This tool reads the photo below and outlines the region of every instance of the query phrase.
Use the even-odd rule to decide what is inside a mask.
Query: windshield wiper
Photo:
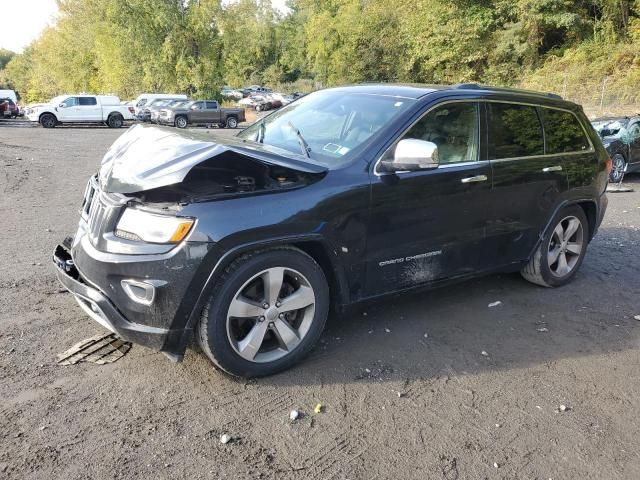
[[[258,138],[259,143],[264,143],[264,141],[266,133],[266,126],[264,122],[264,118],[263,118],[260,123],[259,128],[260,128],[259,133],[259,140]]]
[[[296,128],[294,124],[290,121],[288,123],[289,125],[294,131],[295,132],[299,142],[304,154],[305,154],[307,158],[311,158],[310,156],[310,152],[311,150],[308,144],[305,140],[302,134],[299,129]]]

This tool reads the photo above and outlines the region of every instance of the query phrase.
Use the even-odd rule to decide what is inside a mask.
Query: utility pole
[[[604,97],[606,88],[606,85],[610,77],[609,76],[605,76],[603,80],[601,95],[600,108],[600,114],[602,114],[603,110]]]

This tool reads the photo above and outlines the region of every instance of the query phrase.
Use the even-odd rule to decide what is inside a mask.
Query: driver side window
[[[76,106],[77,104],[77,98],[75,97],[70,97],[61,103],[65,105],[65,107],[69,107]]]
[[[629,135],[631,139],[631,141],[636,141],[640,139],[640,123],[634,123],[629,129]]]
[[[426,114],[403,135],[402,139],[415,139],[428,141],[436,144],[438,148],[438,158],[440,164],[451,164],[478,160],[479,142],[479,108],[477,103],[450,103],[437,107]]]

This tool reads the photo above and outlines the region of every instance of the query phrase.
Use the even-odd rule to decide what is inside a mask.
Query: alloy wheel
[[[615,154],[612,160],[612,171],[610,177],[612,182],[615,183],[620,182],[624,176],[626,164],[624,157],[620,154]]]
[[[314,318],[316,300],[314,291],[309,282],[300,272],[289,268],[279,267],[272,267],[255,275],[236,292],[228,308],[226,324],[228,338],[232,347],[236,353],[246,360],[258,363],[272,362],[280,359],[291,353],[301,342],[309,331]]]
[[[568,216],[561,220],[557,225],[553,232],[549,243],[547,260],[551,273],[556,277],[564,277],[572,272],[579,260],[584,247],[584,232],[582,224],[578,218],[574,216]]]

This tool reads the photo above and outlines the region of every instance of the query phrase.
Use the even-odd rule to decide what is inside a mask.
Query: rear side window
[[[79,102],[79,106],[92,106],[97,105],[97,102],[95,97],[80,97],[78,98]]]
[[[218,107],[218,106],[217,102],[206,102],[206,108],[209,109],[217,109]]]
[[[544,118],[546,139],[546,153],[553,154],[584,151],[590,149],[590,144],[582,127],[575,115],[566,111],[542,108]]]
[[[505,159],[540,155],[544,154],[544,143],[542,126],[535,107],[515,104],[489,103],[489,159]]]

